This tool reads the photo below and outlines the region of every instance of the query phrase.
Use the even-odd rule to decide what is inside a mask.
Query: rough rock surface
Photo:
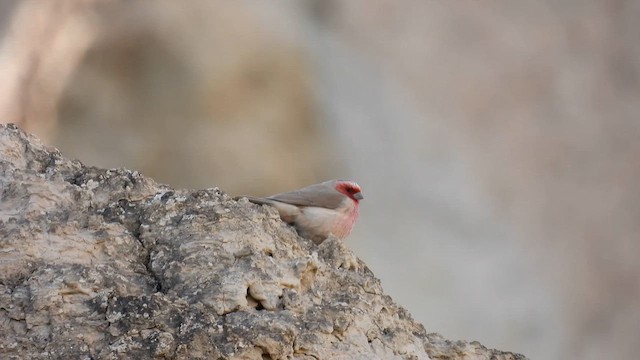
[[[525,359],[520,355],[488,349],[476,342],[449,341],[436,334],[429,334],[383,292],[380,284],[368,268],[337,239],[330,239],[318,246],[298,236],[293,229],[280,221],[274,209],[234,200],[217,188],[201,190],[175,190],[128,170],[94,168],[63,158],[57,150],[50,149],[12,125],[0,125],[0,359],[151,359]]]

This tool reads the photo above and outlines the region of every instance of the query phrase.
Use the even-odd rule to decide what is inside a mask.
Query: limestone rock
[[[0,125],[0,359],[15,359],[361,359],[525,359],[520,355],[487,349],[476,342],[449,341],[436,334],[429,334],[383,292],[378,278],[337,239],[330,239],[319,246],[298,236],[294,230],[282,222],[274,209],[233,200],[220,189],[174,190],[128,169],[99,169],[66,159],[57,150],[48,148],[13,125]]]

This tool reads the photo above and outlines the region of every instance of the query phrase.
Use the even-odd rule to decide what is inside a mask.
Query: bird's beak
[[[354,198],[358,200],[362,200],[364,197],[361,192],[357,192],[359,193],[355,193],[353,196]]]

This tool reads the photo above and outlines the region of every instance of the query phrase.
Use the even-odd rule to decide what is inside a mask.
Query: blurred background
[[[347,243],[383,281],[385,290],[431,332],[438,332],[451,339],[477,340],[489,347],[524,353],[532,359],[636,359],[640,348],[640,97],[640,1],[462,1],[382,0],[244,1],[3,0],[0,4],[0,121],[16,123],[66,154],[91,166],[132,168],[174,187],[198,188],[219,187],[230,194],[268,195],[333,178],[357,180],[365,192],[359,223]]]

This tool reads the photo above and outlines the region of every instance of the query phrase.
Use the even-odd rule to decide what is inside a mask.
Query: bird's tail
[[[267,204],[265,205],[272,205],[273,201],[269,199],[249,196],[237,196],[232,199],[236,200],[236,201],[241,199],[242,198],[247,198],[247,200],[253,203],[261,205]]]

